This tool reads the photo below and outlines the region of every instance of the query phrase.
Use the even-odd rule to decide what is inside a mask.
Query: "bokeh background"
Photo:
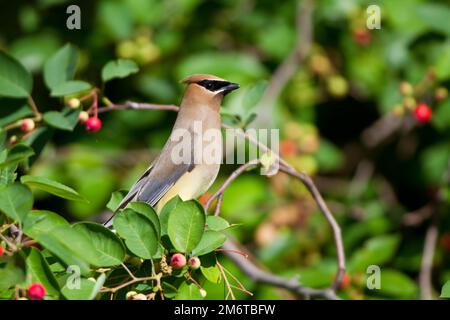
[[[339,295],[351,299],[407,299],[424,297],[420,277],[426,234],[430,227],[437,226],[438,236],[429,248],[433,254],[432,281],[434,297],[438,297],[445,282],[450,280],[450,217],[449,213],[450,99],[446,97],[450,76],[450,7],[446,1],[404,0],[388,1],[324,0],[315,2],[313,16],[313,39],[307,55],[301,62],[289,66],[294,73],[276,98],[268,116],[281,133],[281,155],[297,168],[311,174],[342,228],[348,268]],[[213,0],[118,0],[76,1],[81,9],[81,30],[68,30],[66,9],[73,1],[57,0],[1,1],[0,46],[19,60],[36,75],[33,96],[43,111],[57,107],[61,102],[50,98],[41,76],[43,61],[68,41],[82,52],[76,78],[100,84],[100,70],[105,63],[116,58],[132,59],[140,66],[140,72],[124,80],[118,79],[107,84],[104,93],[111,101],[120,102],[127,100],[168,104],[178,104],[184,87],[177,81],[192,73],[211,73],[241,84],[241,89],[227,97],[224,107],[224,120],[236,126],[243,125],[255,113],[259,118],[265,111],[258,100],[277,69],[302,39],[296,24],[297,1]],[[64,213],[71,221],[99,218],[113,191],[128,188],[151,161],[168,137],[175,116],[172,112],[123,110],[102,114],[103,128],[98,134],[87,133],[81,125],[72,133],[57,132],[30,173],[51,178],[73,187],[89,200],[90,204],[64,201],[46,194],[36,194],[38,201],[35,206]],[[269,179],[255,172],[245,173],[231,185],[225,194],[222,215],[238,226],[230,232],[245,245],[263,265],[281,275],[299,275],[303,285],[323,288],[330,284],[336,271],[336,257],[331,230],[302,185],[281,174]],[[224,264],[260,299],[290,299],[292,295],[278,289],[253,283],[224,258]],[[375,3],[381,7],[381,29],[368,31],[366,7]],[[366,289],[366,270],[369,265],[381,266],[381,289]],[[420,121],[415,110],[418,103],[424,103],[433,111],[430,120]],[[210,298],[224,299],[224,290],[205,286]],[[235,167],[225,164],[213,191]],[[0,119],[12,111],[0,106]]]

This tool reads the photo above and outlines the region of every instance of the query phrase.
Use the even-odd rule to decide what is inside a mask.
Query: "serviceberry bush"
[[[207,294],[200,282],[209,281],[218,286],[220,275],[215,250],[221,246],[226,239],[224,232],[231,225],[221,217],[206,215],[202,204],[195,200],[183,202],[178,196],[166,204],[159,215],[148,204],[140,202],[131,203],[113,218],[114,232],[99,223],[84,221],[71,224],[57,212],[34,208],[34,192],[45,192],[68,201],[87,202],[76,190],[59,182],[26,173],[39,157],[44,145],[50,141],[51,134],[61,131],[71,132],[78,126],[82,126],[87,132],[94,133],[101,130],[102,124],[98,114],[98,99],[103,93],[90,83],[73,79],[79,52],[69,43],[52,55],[45,64],[43,76],[50,95],[60,100],[60,107],[46,112],[40,112],[39,103],[32,98],[33,77],[17,60],[0,51],[0,94],[24,106],[11,115],[0,134],[0,298],[7,298],[40,300],[45,299],[128,299],[138,300],[159,299],[203,299]],[[122,78],[138,71],[134,61],[121,59],[107,63],[102,71],[103,84],[115,78]],[[106,206],[114,212],[123,196],[122,192],[115,192]]]

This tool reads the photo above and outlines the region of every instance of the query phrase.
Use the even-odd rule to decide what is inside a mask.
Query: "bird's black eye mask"
[[[210,91],[214,92],[227,86],[231,83],[227,81],[213,80],[203,80],[197,83],[197,84],[204,87],[205,88]]]

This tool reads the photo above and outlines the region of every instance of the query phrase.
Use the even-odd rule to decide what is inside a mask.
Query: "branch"
[[[237,247],[236,245],[229,241],[225,242],[224,248],[230,258],[250,277],[256,281],[269,284],[290,290],[298,294],[308,297],[320,297],[328,299],[338,299],[336,292],[340,285],[345,272],[345,256],[340,226],[339,226],[311,178],[302,172],[298,172],[269,148],[254,137],[246,133],[242,130],[230,130],[229,132],[245,139],[251,143],[258,146],[263,152],[271,152],[280,165],[280,171],[300,180],[304,184],[315,201],[332,229],[337,253],[337,266],[338,270],[335,278],[330,288],[321,290],[303,287],[299,284],[297,279],[286,279],[270,273],[261,269],[241,255],[238,259],[235,255],[228,254]],[[206,203],[205,208],[208,209],[211,205],[214,199],[218,199],[215,210],[215,215],[219,215],[223,196],[226,189],[237,177],[250,168],[261,164],[260,159],[254,159],[242,165],[232,173],[222,185]],[[173,105],[165,105],[142,103],[138,103],[129,101],[124,104],[109,104],[108,106],[99,108],[98,113],[116,110],[132,109],[141,110],[163,110],[178,111],[180,107]],[[223,123],[221,128],[228,129],[236,129]]]
[[[433,300],[432,291],[433,291],[432,284],[432,270],[434,253],[438,236],[437,218],[435,218],[427,230],[425,237],[422,259],[420,272],[419,277],[419,283],[421,295],[421,300]]]

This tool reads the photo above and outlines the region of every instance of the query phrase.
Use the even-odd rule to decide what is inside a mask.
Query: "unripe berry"
[[[91,132],[96,132],[100,130],[102,125],[102,124],[101,120],[97,117],[89,117],[85,124],[85,127],[86,131]]]
[[[414,90],[412,86],[409,82],[404,81],[402,82],[401,82],[399,86],[399,90],[402,95],[409,96],[413,94]]]
[[[188,264],[190,268],[194,270],[198,269],[201,265],[200,259],[197,257],[193,257],[189,259]]]
[[[126,293],[126,300],[133,300],[134,296],[138,295],[137,294],[137,292],[135,291],[130,291]]]
[[[315,73],[319,75],[326,75],[330,73],[332,69],[331,64],[329,60],[326,56],[318,54],[316,54],[311,57],[309,65],[310,69]]]
[[[79,107],[80,105],[80,100],[76,98],[72,98],[67,102],[67,106],[70,108],[75,109]]]
[[[145,295],[141,293],[134,295],[131,300],[147,300],[147,299],[146,295]]]
[[[12,145],[16,143],[17,141],[17,137],[16,135],[12,135],[9,139],[9,143]]]
[[[83,124],[86,123],[89,118],[89,116],[88,112],[84,111],[81,111],[78,118],[79,122]]]
[[[336,75],[329,77],[327,80],[327,88],[330,94],[335,97],[340,98],[345,96],[348,92],[348,83],[346,79],[341,76],[337,75]]]
[[[447,98],[448,94],[448,90],[444,87],[440,87],[435,90],[435,99],[440,102]]]
[[[200,295],[204,298],[206,297],[207,293],[207,291],[206,290],[202,288],[203,289],[198,290],[200,291]]]
[[[416,107],[414,111],[414,114],[417,120],[422,123],[428,123],[432,115],[432,111],[429,106],[424,103],[419,103]]]
[[[35,123],[33,119],[27,118],[20,121],[20,128],[22,132],[27,133],[32,131],[35,127]]]
[[[416,104],[416,100],[412,97],[405,97],[403,100],[403,105],[408,109],[413,110],[415,108]]]
[[[46,294],[46,291],[44,287],[39,283],[34,283],[30,285],[28,289],[28,294],[31,299],[36,300],[42,300]]]
[[[170,262],[170,266],[175,269],[182,269],[186,264],[186,258],[183,254],[179,253],[175,253],[177,254],[172,255]]]

